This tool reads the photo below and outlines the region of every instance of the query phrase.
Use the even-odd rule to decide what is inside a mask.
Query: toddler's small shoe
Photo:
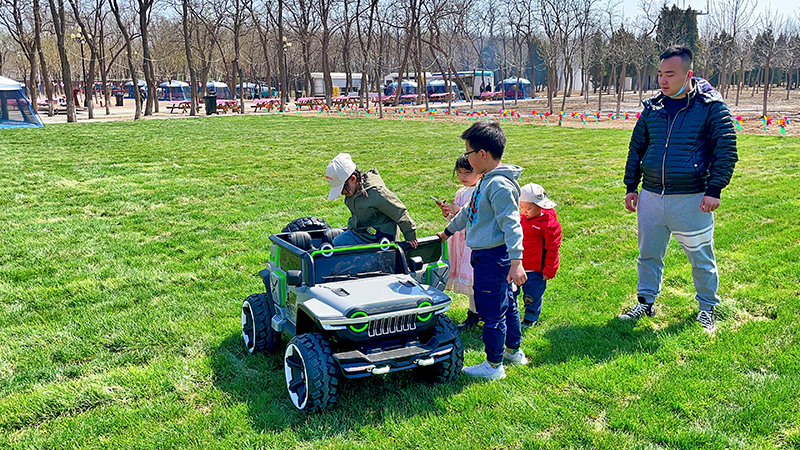
[[[533,320],[524,319],[521,323],[522,328],[525,329],[535,326],[538,324],[538,320],[532,321]]]
[[[471,311],[468,311],[465,321],[458,325],[457,324],[457,328],[461,331],[465,330],[474,326],[479,326],[480,318],[478,314]]]

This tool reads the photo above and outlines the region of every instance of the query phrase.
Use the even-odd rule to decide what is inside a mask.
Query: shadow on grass
[[[418,379],[413,371],[398,372],[382,377],[373,377],[355,380],[340,380],[338,402],[330,409],[316,413],[305,413],[295,409],[288,397],[283,370],[283,354],[286,344],[285,340],[272,354],[248,355],[239,332],[228,337],[210,355],[212,368],[215,374],[215,386],[227,394],[233,402],[246,405],[248,417],[253,428],[260,431],[276,433],[289,432],[288,439],[309,440],[334,437],[343,433],[392,420],[445,413],[446,400],[474,381],[461,377],[449,384],[434,384]]]
[[[637,321],[626,321],[615,318],[602,325],[574,326],[559,326],[546,331],[542,336],[550,343],[547,347],[528,356],[534,365],[558,364],[576,359],[588,358],[595,362],[605,362],[623,354],[645,353],[652,354],[658,350],[664,337],[677,335],[693,325],[696,319],[692,316],[659,329],[637,327]]]

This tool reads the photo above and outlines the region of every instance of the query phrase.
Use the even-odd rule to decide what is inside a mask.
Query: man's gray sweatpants
[[[717,293],[719,281],[713,246],[714,221],[713,213],[701,212],[700,206],[704,193],[680,195],[661,195],[643,189],[639,195],[637,211],[639,255],[638,264],[638,295],[648,303],[654,303],[660,292],[664,266],[664,259],[671,234],[683,248],[692,267],[692,274],[698,302],[701,310],[710,310],[720,302]]]

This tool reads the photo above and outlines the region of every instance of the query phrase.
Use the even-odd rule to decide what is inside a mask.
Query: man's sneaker
[[[713,333],[716,328],[714,314],[713,309],[711,310],[700,310],[696,320],[701,324],[704,330],[708,333]]]
[[[474,326],[479,326],[480,316],[476,313],[471,312],[473,311],[468,311],[465,321],[458,325],[457,324],[457,328],[461,331],[465,330]]]
[[[503,379],[506,376],[504,366],[501,364],[494,368],[486,359],[483,363],[463,368],[462,371],[466,374],[471,376],[493,380]]]
[[[518,349],[512,352],[510,349],[505,349],[503,356],[503,360],[509,364],[515,364],[526,365],[528,364],[528,360],[522,350]]]
[[[623,320],[638,319],[646,315],[651,317],[655,316],[656,312],[654,304],[650,303],[643,303],[640,298],[640,302],[635,305],[630,311],[619,316],[619,318]]]
[[[537,325],[538,321],[539,320],[534,321],[526,319],[524,319],[521,323],[521,327],[524,329],[526,329]]]

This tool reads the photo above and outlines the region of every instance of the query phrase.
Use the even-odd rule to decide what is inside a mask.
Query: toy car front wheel
[[[247,349],[249,353],[258,353],[271,351],[276,346],[280,339],[280,335],[271,327],[272,309],[272,303],[267,293],[261,293],[248,296],[243,302],[241,315],[242,331],[243,338]]]
[[[317,411],[332,406],[338,398],[339,372],[333,357],[333,353],[326,339],[319,333],[309,333],[294,337],[288,344],[284,358],[284,365],[287,387],[290,398],[296,408],[306,411]]]
[[[462,341],[458,330],[450,318],[442,314],[438,319],[435,328],[435,335],[444,337],[450,335],[455,336],[453,343],[453,349],[450,353],[449,358],[434,365],[418,369],[421,377],[428,381],[442,383],[447,383],[455,380],[459,375],[463,367],[464,355],[464,350]]]

